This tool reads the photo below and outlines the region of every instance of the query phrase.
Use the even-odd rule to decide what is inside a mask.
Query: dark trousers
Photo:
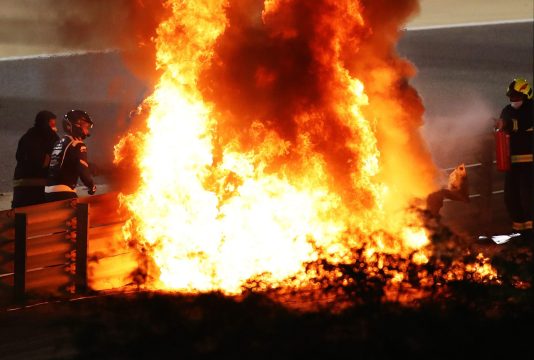
[[[45,202],[44,186],[18,186],[13,188],[12,208],[15,208],[39,204]]]
[[[45,193],[45,198],[46,202],[51,202],[63,200],[76,198],[78,197],[76,193],[74,192],[70,192],[66,191],[68,192],[59,192]]]
[[[533,162],[529,162],[525,163],[513,163],[510,170],[505,174],[505,186],[504,190],[505,204],[509,215],[512,221],[517,224],[524,224],[533,220],[534,204],[533,182],[534,164]]]

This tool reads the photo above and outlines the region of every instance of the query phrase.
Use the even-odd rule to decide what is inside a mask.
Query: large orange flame
[[[116,147],[117,163],[133,148],[141,178],[137,191],[120,197],[133,216],[124,228],[126,239],[133,240],[153,259],[149,288],[194,292],[217,290],[238,295],[247,281],[258,280],[271,286],[305,287],[319,274],[305,265],[322,259],[334,264],[354,262],[354,249],[365,245],[368,259],[382,253],[399,255],[421,264],[429,260],[428,233],[416,211],[409,210],[415,199],[431,192],[435,169],[417,131],[422,122],[422,102],[405,80],[414,72],[409,64],[395,56],[394,45],[400,23],[418,6],[416,1],[399,1],[397,5],[353,0],[249,0],[237,1],[213,0],[165,1],[171,16],[159,25],[156,38],[157,66],[163,73],[153,94],[146,99],[142,109],[148,109],[147,132],[127,134]],[[380,21],[377,17],[377,6],[396,9],[402,14]],[[400,281],[403,276],[400,272],[392,281]]]

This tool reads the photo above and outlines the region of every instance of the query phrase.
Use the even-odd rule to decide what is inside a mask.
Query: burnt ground
[[[40,308],[16,313],[2,314],[3,339],[12,341],[10,346],[3,345],[3,359],[121,359],[194,358],[294,358],[301,356],[313,358],[396,358],[402,356],[441,358],[465,358],[475,352],[478,357],[490,358],[531,354],[532,325],[534,318],[532,307],[533,296],[514,289],[492,286],[475,286],[459,283],[450,287],[451,299],[423,301],[417,308],[406,308],[397,304],[368,303],[350,308],[340,313],[320,312],[303,313],[290,310],[264,296],[250,295],[239,301],[215,293],[193,297],[140,293],[128,296],[112,296],[75,302],[47,305]],[[16,321],[25,321],[14,326],[25,331],[11,332]]]
[[[194,296],[136,291],[125,293],[101,294],[75,299],[53,299],[46,303],[0,311],[0,359],[111,359],[270,358],[342,358],[387,359],[405,356],[420,358],[511,358],[518,355],[531,355],[534,318],[534,292],[531,285],[534,277],[533,244],[525,242],[511,242],[501,245],[488,242],[476,242],[455,236],[446,228],[440,228],[433,240],[435,257],[424,266],[408,265],[407,273],[412,275],[422,270],[432,271],[439,267],[451,267],[457,259],[469,263],[480,251],[486,255],[499,274],[499,283],[474,281],[472,275],[426,287],[427,296],[404,304],[394,301],[383,301],[386,272],[378,272],[372,276],[360,270],[360,263],[336,267],[341,274],[338,282],[324,287],[323,298],[287,294],[283,297],[276,291],[257,293],[252,286],[242,297],[234,298],[215,293]],[[409,275],[405,285],[412,285],[411,290],[422,290]],[[397,258],[397,266],[407,265]]]

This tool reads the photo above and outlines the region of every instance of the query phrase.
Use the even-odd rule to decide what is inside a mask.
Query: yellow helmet
[[[529,83],[525,79],[521,78],[515,78],[510,84],[507,91],[506,95],[509,97],[514,95],[523,96],[527,99],[532,99],[533,97],[533,92],[532,88]]]

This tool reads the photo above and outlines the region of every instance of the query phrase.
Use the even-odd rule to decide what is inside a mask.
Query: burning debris
[[[469,186],[466,168],[465,169],[465,164],[460,164],[449,174],[447,186],[439,190],[433,192],[427,196],[427,208],[434,217],[440,217],[439,213],[442,207],[445,199],[449,199],[454,201],[469,202]]]
[[[399,290],[416,281],[420,297],[424,295],[427,285],[468,277],[474,281],[499,281],[496,272],[482,254],[445,263],[432,250],[432,230],[420,201],[436,187],[437,172],[419,132],[424,111],[420,97],[407,81],[415,72],[411,64],[397,56],[395,46],[403,22],[418,9],[418,1],[290,0],[202,0],[182,2],[169,0],[164,3],[169,15],[155,30],[156,68],[162,73],[152,95],[140,107],[141,118],[146,121],[144,129],[126,134],[116,147],[115,160],[119,165],[136,167],[140,179],[135,191],[122,193],[121,200],[132,216],[123,230],[125,239],[138,248],[147,261],[146,288],[190,293],[220,291],[226,294],[240,294],[249,287],[259,291],[324,293],[333,288],[351,289],[351,280],[344,275],[347,270],[382,283],[383,300],[400,299]]]

